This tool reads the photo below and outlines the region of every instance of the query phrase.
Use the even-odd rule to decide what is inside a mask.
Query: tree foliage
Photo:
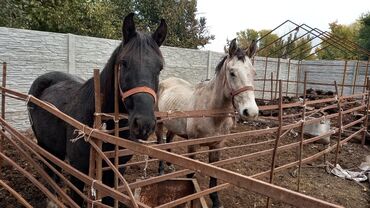
[[[259,36],[258,31],[257,31],[253,29],[246,29],[248,30],[241,31],[236,33],[237,37],[237,42],[238,40],[239,45],[241,48],[245,48],[249,47],[250,43],[254,40],[257,40]]]
[[[370,51],[370,12],[361,16],[359,21],[360,23],[360,28],[358,32],[358,42],[360,46]],[[369,60],[369,56],[365,55],[362,55],[361,59],[362,58],[366,60]]]
[[[122,18],[130,12],[135,11],[137,14],[137,21],[138,27],[146,31],[153,30],[158,24],[161,18],[165,18],[169,27],[167,40],[165,44],[169,46],[192,48],[202,47],[215,37],[209,34],[204,17],[196,18],[197,0],[164,0],[160,1],[138,0],[0,0],[0,26],[37,30],[55,32],[70,33],[98,37],[120,39],[121,35]]]
[[[348,50],[342,47],[338,46],[337,42],[338,42],[336,38],[330,37],[325,37],[317,50],[317,57],[320,59],[355,59],[359,58],[355,54]],[[338,37],[342,39],[347,40],[354,42],[357,42],[359,27],[360,25],[356,22],[352,24],[348,25],[337,24],[339,23],[335,22],[334,22],[329,24],[330,30],[333,35],[333,36]]]
[[[309,36],[302,37],[297,40],[297,31],[293,34],[291,33],[288,37],[284,39],[280,39],[278,35],[273,33],[269,30],[262,30],[258,31],[251,29],[246,29],[248,30],[241,31],[237,33],[237,39],[239,43],[242,47],[247,48],[252,40],[260,39],[258,45],[259,43],[259,50],[257,54],[258,56],[273,57],[289,58],[300,59],[311,59],[315,57],[310,56],[311,50],[311,40]]]

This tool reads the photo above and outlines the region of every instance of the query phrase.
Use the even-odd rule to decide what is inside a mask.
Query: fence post
[[[279,109],[279,114],[278,118],[279,122],[278,130],[276,135],[275,144],[273,151],[272,158],[270,175],[270,179],[269,181],[272,185],[274,181],[274,170],[276,165],[277,149],[279,145],[280,139],[282,134],[283,112],[282,103],[283,105],[282,86],[282,82],[283,81],[279,80],[278,81],[279,87],[278,85],[279,91],[279,105],[278,103]],[[271,200],[269,196],[267,199],[267,206],[265,207],[270,207],[271,205]]]
[[[5,101],[5,92],[6,91],[2,90],[1,101],[1,118],[5,120]],[[2,87],[5,88],[6,86],[7,67],[7,63],[5,62],[3,62],[2,80]],[[4,151],[3,150],[3,143],[4,138],[1,134],[0,141],[0,152]],[[2,165],[2,160],[0,157],[0,169]],[[2,127],[1,131],[4,131]]]
[[[368,112],[369,110],[370,94],[370,88],[369,77],[365,77],[367,85],[366,90],[367,88],[367,97],[366,102],[366,106],[365,110],[366,108],[365,117],[366,117],[364,123],[364,129],[365,127],[363,134],[362,141],[361,139],[361,143],[364,147],[365,143],[365,140],[367,135],[369,114]]]
[[[348,62],[349,61],[345,60],[345,64],[343,72],[342,86],[340,96],[342,96],[343,95],[344,87],[345,80],[346,76],[347,66]],[[339,94],[336,95],[339,96]]]

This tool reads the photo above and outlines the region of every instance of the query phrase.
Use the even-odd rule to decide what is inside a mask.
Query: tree
[[[197,0],[167,0],[157,1],[154,5],[152,0],[142,0],[140,1],[135,1],[135,9],[138,13],[139,18],[141,22],[140,24],[142,29],[148,28],[153,29],[156,27],[156,23],[162,18],[166,19],[169,29],[166,41],[166,45],[171,46],[189,48],[193,48],[202,47],[214,39],[214,36],[209,34],[206,24],[206,18],[204,17],[196,18],[197,8],[196,10]]]
[[[284,41],[281,39],[279,39],[278,35],[277,35],[273,33],[269,33],[272,31],[268,30],[262,30],[257,33],[259,33],[259,37],[261,38],[259,42],[259,49],[258,54],[259,56],[270,57],[280,57],[283,55],[283,51],[282,50],[278,50],[284,45]]]
[[[338,46],[337,42],[338,42],[335,38],[331,37],[325,37],[317,50],[317,57],[320,59],[357,59],[358,57],[353,53],[345,48]],[[336,23],[338,22],[334,22],[329,24],[330,30],[333,35],[342,39],[351,41],[356,42],[358,35],[359,28],[359,24],[355,22],[349,25],[343,25]]]
[[[358,34],[358,42],[360,46],[370,51],[370,12],[361,16],[359,21],[360,23],[360,28]],[[367,60],[369,59],[369,56],[363,54],[361,58]]]
[[[122,18],[129,13],[134,11],[138,14],[136,18],[138,27],[145,31],[154,30],[162,18],[166,19],[169,28],[166,45],[171,46],[191,48],[202,47],[215,37],[209,34],[206,24],[206,18],[202,17],[196,19],[196,10],[197,0],[164,0],[155,2],[148,0],[47,0],[0,0],[0,26],[55,32],[70,33],[79,35],[83,35],[106,38],[121,39]]]
[[[311,60],[316,58],[316,57],[312,52],[311,37],[308,35],[304,37],[302,37],[296,41],[293,47],[295,47],[290,51],[289,58],[291,58],[299,60],[304,60],[302,59]]]
[[[246,29],[248,30],[241,31],[236,33],[237,37],[237,41],[238,41],[240,47],[243,48],[248,48],[250,44],[253,40],[257,40],[259,36],[258,32],[256,30],[252,29]]]

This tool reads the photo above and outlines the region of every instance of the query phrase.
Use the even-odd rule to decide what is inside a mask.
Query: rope
[[[96,189],[94,187],[94,183],[96,182],[95,178],[92,182],[91,189],[91,194],[94,198],[96,201],[96,197],[97,193],[96,195]]]
[[[147,178],[147,174],[148,162],[149,156],[147,155],[144,156],[145,160],[145,165],[143,170],[144,172],[144,178]]]
[[[85,126],[84,124],[83,129],[82,131],[78,129],[75,129],[73,132],[73,134],[77,134],[77,136],[69,141],[73,142],[71,143],[74,143],[78,141],[80,139],[86,136],[85,130]]]

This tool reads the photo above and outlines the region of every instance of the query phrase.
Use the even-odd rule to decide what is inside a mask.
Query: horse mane
[[[232,57],[236,56],[239,59],[237,60],[242,60],[243,62],[245,61],[245,57],[246,55],[245,50],[241,49],[242,48],[237,48],[237,50],[236,50],[234,55]],[[222,68],[228,56],[229,55],[225,55],[222,59],[218,64],[216,67],[215,72],[216,75],[218,75]]]

